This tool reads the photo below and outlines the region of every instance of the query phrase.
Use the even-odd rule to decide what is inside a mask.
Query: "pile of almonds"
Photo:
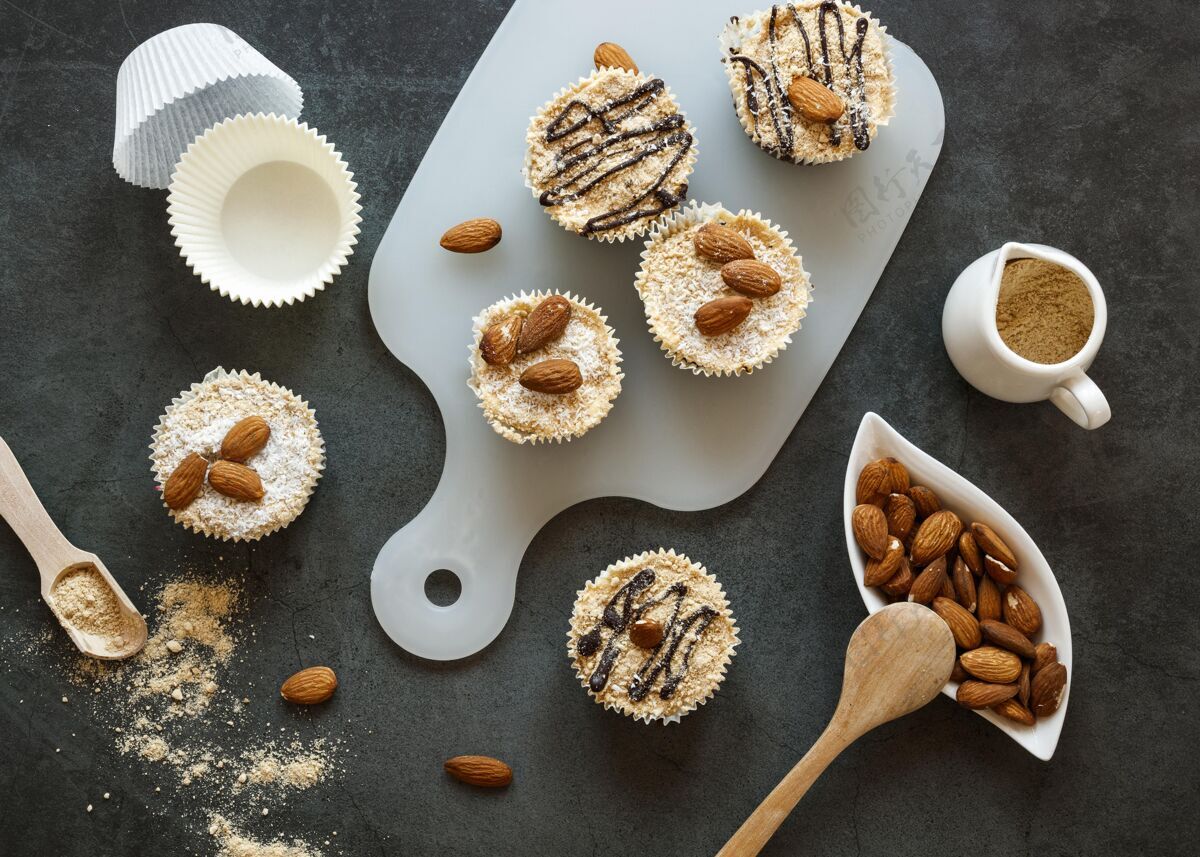
[[[483,333],[479,346],[482,359],[489,365],[502,366],[511,363],[516,356],[531,353],[559,339],[566,330],[572,311],[570,300],[560,295],[552,295],[541,302],[525,317],[518,313],[511,314],[490,325]],[[529,366],[520,376],[519,383],[530,391],[559,395],[574,391],[582,385],[582,375],[575,361],[560,358],[544,360]]]
[[[694,322],[700,333],[706,336],[715,336],[729,332],[741,324],[749,315],[753,306],[752,299],[768,297],[777,293],[782,286],[782,278],[772,267],[756,259],[750,243],[734,229],[717,223],[707,223],[695,232],[694,247],[698,256],[721,265],[720,274],[726,286],[739,294],[714,299],[700,307],[694,315]]]
[[[1017,584],[1019,561],[1001,537],[988,525],[977,521],[966,527],[952,511],[943,509],[937,495],[927,487],[911,484],[908,470],[895,457],[870,461],[859,474],[851,526],[856,541],[867,555],[864,585],[880,588],[889,598],[927,604],[949,625],[960,653],[950,680],[960,682],[956,701],[968,709],[987,709],[1026,726],[1057,711],[1067,684],[1067,668],[1057,660],[1057,650],[1051,642],[1032,642],[1042,628],[1041,610],[1033,599]]]
[[[261,416],[249,416],[236,423],[226,434],[222,442],[219,459],[209,467],[208,461],[198,453],[189,453],[174,470],[163,487],[163,499],[171,510],[183,509],[193,502],[201,491],[206,475],[212,488],[225,496],[241,501],[259,502],[265,493],[259,474],[244,462],[264,448],[270,436],[270,426]]]

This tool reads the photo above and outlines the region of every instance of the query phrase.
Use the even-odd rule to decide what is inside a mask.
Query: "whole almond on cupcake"
[[[663,80],[623,68],[606,66],[560,91],[533,116],[527,132],[526,183],[548,214],[568,231],[605,241],[620,241],[643,234],[655,220],[684,201],[696,156],[694,133]]]
[[[622,387],[621,354],[614,333],[599,310],[579,297],[545,291],[519,294],[493,304],[474,319],[474,336],[470,351],[471,378],[468,383],[477,396],[485,418],[496,432],[515,443],[571,440],[582,435],[602,421]]]
[[[759,215],[744,210],[734,214],[721,206],[693,203],[654,228],[644,250],[636,283],[651,333],[675,365],[706,375],[738,375],[749,373],[772,361],[792,340],[812,298],[810,280],[787,234]]]
[[[857,6],[848,3],[810,0],[732,18],[719,37],[736,113],[747,135],[765,151],[783,160],[812,164],[838,161],[868,148],[880,127],[887,124],[894,112],[895,86],[885,28]]]
[[[578,592],[568,635],[568,653],[581,684],[597,702],[641,721],[676,722],[712,697],[722,681],[739,640],[737,628],[721,585],[705,568],[673,550],[658,550],[627,558],[612,565]]]

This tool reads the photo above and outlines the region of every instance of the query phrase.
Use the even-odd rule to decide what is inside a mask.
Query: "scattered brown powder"
[[[219,814],[214,814],[210,817],[209,832],[217,841],[219,848],[218,857],[320,857],[320,852],[311,848],[301,841],[295,840],[290,844],[278,839],[268,842],[263,842],[251,839],[237,831],[226,818]]]
[[[1069,359],[1081,350],[1090,335],[1094,321],[1094,306],[1087,287],[1079,276],[1067,268],[1038,259],[1021,259],[1007,263],[1004,270],[996,310],[996,324],[1002,339],[1010,349],[1026,359],[1043,364],[1055,364]]]
[[[117,652],[124,648],[126,639],[137,632],[131,617],[126,612],[106,580],[94,565],[84,565],[66,572],[57,579],[49,595],[49,605],[63,624],[72,626],[83,633],[103,638],[108,651]]]

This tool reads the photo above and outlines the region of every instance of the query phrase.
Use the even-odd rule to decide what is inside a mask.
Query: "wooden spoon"
[[[6,520],[34,558],[41,577],[41,597],[52,609],[74,644],[85,654],[100,659],[113,660],[127,658],[141,650],[147,640],[147,627],[143,618],[97,556],[74,547],[58,530],[34,492],[27,478],[8,445],[0,437],[0,516]],[[86,632],[70,624],[54,608],[53,592],[56,582],[68,572],[90,568],[98,572],[115,596],[123,614],[125,631],[115,640],[105,636]]]
[[[756,856],[817,778],[841,751],[871,729],[918,709],[934,698],[949,679],[955,659],[955,645],[951,632],[943,620],[926,607],[913,603],[899,603],[887,606],[865,619],[853,633],[847,649],[841,698],[830,723],[810,750],[769,794],[720,851],[717,857],[749,857]]]

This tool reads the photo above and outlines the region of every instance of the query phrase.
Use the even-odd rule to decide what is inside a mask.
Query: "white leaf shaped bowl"
[[[1049,760],[1055,751],[1068,707],[1071,681],[1074,675],[1069,617],[1059,586],[1047,561],[1029,535],[1009,513],[980,489],[953,470],[922,451],[903,437],[876,413],[868,412],[863,417],[849,456],[844,487],[844,524],[847,547],[855,583],[869,612],[873,614],[888,604],[883,592],[863,585],[865,556],[853,537],[851,519],[858,476],[863,466],[873,459],[891,456],[902,462],[908,470],[913,484],[925,485],[935,492],[945,507],[958,514],[965,524],[978,520],[992,527],[1011,548],[1020,561],[1018,583],[1039,605],[1043,618],[1043,629],[1033,642],[1049,641],[1057,647],[1058,657],[1068,670],[1067,686],[1058,710],[1051,716],[1037,719],[1035,725],[1027,727],[985,710],[975,712],[994,724],[1040,760]],[[942,692],[954,699],[959,684],[950,681]]]
[[[219,123],[197,138],[180,159],[171,181],[168,202],[169,222],[182,256],[203,282],[224,296],[244,304],[273,307],[304,300],[331,283],[352,254],[359,230],[359,195],[346,164],[330,142],[314,128],[283,116],[259,114],[242,114]]]

